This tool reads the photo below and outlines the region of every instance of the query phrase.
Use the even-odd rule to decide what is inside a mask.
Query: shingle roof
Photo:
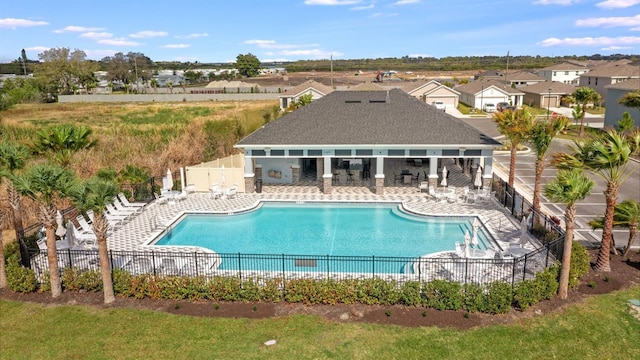
[[[375,84],[370,82],[366,82],[357,85],[349,89],[349,91],[386,91],[387,89],[377,84]]]
[[[312,88],[325,95],[333,91],[331,87],[318,82],[314,80],[308,80],[292,88],[286,90],[285,93],[288,96],[294,96],[299,94],[307,89]]]
[[[625,64],[616,65],[604,66],[599,67],[587,73],[581,76],[598,77],[640,77],[640,66],[629,65]]]
[[[425,145],[482,145],[489,146],[498,145],[496,141],[455,117],[438,110],[428,105],[398,89],[386,91],[336,91],[274,121],[257,130],[239,142],[236,146],[265,145],[300,145],[305,146],[320,145]]]
[[[539,76],[528,71],[516,71],[512,72],[509,72],[505,74],[506,79],[509,81],[525,80],[532,81],[543,81],[546,79]]]
[[[628,80],[622,81],[612,85],[606,86],[606,88],[611,89],[632,90],[640,90],[640,79],[630,79]]]
[[[455,88],[455,90],[469,94],[477,94],[481,92],[483,87],[486,89],[491,86],[493,86],[509,94],[522,94],[521,90],[516,88],[512,88],[510,85],[505,86],[503,82],[494,80],[477,80],[461,85]]]
[[[581,65],[569,62],[562,62],[557,64],[556,64],[540,69],[543,70],[567,71],[578,70],[588,70],[589,68],[583,65]]]
[[[573,86],[559,82],[551,81],[545,81],[520,88],[520,90],[527,93],[538,94],[545,94],[549,93],[549,89],[551,89],[551,94],[559,95],[569,94],[573,93],[577,88]]]

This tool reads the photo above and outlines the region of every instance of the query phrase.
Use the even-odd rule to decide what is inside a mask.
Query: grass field
[[[92,138],[99,140],[95,148],[77,153],[72,164],[72,169],[82,177],[93,176],[98,169],[110,166],[118,171],[129,165],[148,168],[153,175],[161,175],[168,168],[176,169],[180,167],[203,162],[228,155],[234,151],[233,145],[241,138],[263,125],[266,116],[273,118],[273,108],[278,104],[273,101],[242,102],[238,101],[220,102],[209,101],[182,103],[124,103],[22,104],[2,113],[2,138],[28,145],[32,144],[34,131],[46,126],[67,123],[86,126],[93,130]]]
[[[48,307],[36,304],[0,301],[0,359],[289,359],[508,359],[636,359],[640,358],[640,321],[630,313],[628,299],[640,298],[640,286],[631,289],[591,298],[580,304],[571,306],[558,313],[523,320],[508,326],[495,326],[464,331],[434,328],[414,328],[356,323],[336,323],[312,316],[300,315],[258,320],[217,318],[196,318],[149,311],[126,309],[101,310],[78,306]],[[278,340],[276,345],[269,347],[262,344],[269,339]]]

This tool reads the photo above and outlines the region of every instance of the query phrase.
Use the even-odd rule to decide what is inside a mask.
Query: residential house
[[[541,108],[556,107],[560,107],[563,99],[565,97],[572,94],[576,87],[574,86],[559,82],[551,81],[547,81],[538,83],[518,89],[525,93],[523,100],[524,104]]]
[[[579,82],[579,86],[585,86],[593,88],[595,90],[601,95],[603,104],[607,99],[607,87],[630,79],[636,79],[640,78],[640,66],[636,65],[632,65],[627,61],[619,61],[600,66],[580,76]]]
[[[619,119],[621,119],[624,112],[628,112],[634,120],[635,126],[640,126],[640,109],[626,107],[618,102],[624,95],[631,91],[640,91],[640,79],[636,78],[610,85],[606,87],[607,96],[605,105],[606,109],[604,121],[604,126],[616,126]]]
[[[518,89],[506,86],[501,82],[493,80],[486,81],[478,80],[465,84],[461,85],[455,88],[460,94],[460,102],[477,109],[483,109],[485,104],[496,104],[500,102],[507,102],[516,107],[521,106],[523,102],[524,93]]]
[[[245,190],[251,193],[256,177],[266,183],[296,183],[302,178],[315,178],[323,193],[330,195],[336,173],[355,164],[359,166],[367,165],[373,179],[376,194],[384,194],[385,176],[385,162],[389,159],[419,159],[422,164],[428,163],[424,171],[431,186],[437,186],[440,159],[451,158],[477,161],[482,167],[483,186],[490,186],[492,179],[492,166],[493,148],[500,143],[459,119],[428,105],[399,89],[392,89],[387,91],[334,91],[304,107],[287,114],[263,126],[237,143],[235,147],[243,150],[245,161]]]
[[[512,87],[519,88],[539,83],[547,80],[531,72],[527,71],[514,71],[512,72],[506,72],[504,75],[504,83]]]
[[[494,80],[498,81],[503,79],[504,77],[504,72],[497,70],[488,70],[486,71],[481,71],[478,73],[474,75],[474,80],[483,80],[485,81]]]
[[[435,80],[433,80],[426,82],[410,82],[402,87],[401,89],[410,95],[419,99],[428,104],[432,104],[436,101],[442,101],[445,105],[446,108],[456,109],[458,105],[460,94],[458,91],[442,84]]]
[[[585,65],[577,64],[573,62],[563,62],[558,64],[557,64],[538,70],[538,75],[541,77],[550,81],[560,82],[565,84],[578,85],[580,76],[589,72],[591,68]]]
[[[313,101],[333,92],[333,88],[313,80],[308,80],[294,87],[285,90],[279,97],[279,102],[281,111],[286,110],[291,104],[296,102],[298,98],[304,95],[310,94]]]

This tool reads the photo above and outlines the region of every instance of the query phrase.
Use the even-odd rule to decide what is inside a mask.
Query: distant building
[[[606,109],[604,123],[605,126],[616,126],[619,120],[621,119],[624,112],[628,112],[634,120],[635,126],[640,126],[640,109],[636,108],[630,108],[618,103],[621,98],[628,92],[640,90],[640,79],[636,78],[621,82],[612,85],[606,86],[607,98],[605,105]]]

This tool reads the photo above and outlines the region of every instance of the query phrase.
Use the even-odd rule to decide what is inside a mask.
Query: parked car
[[[511,110],[515,110],[515,107],[510,105],[508,102],[498,102],[496,106],[497,111],[504,112],[502,111]]]
[[[435,108],[439,110],[446,111],[446,106],[444,102],[440,101],[434,101],[432,104]]]
[[[496,105],[492,103],[485,103],[483,109],[484,112],[495,112],[496,110]]]

